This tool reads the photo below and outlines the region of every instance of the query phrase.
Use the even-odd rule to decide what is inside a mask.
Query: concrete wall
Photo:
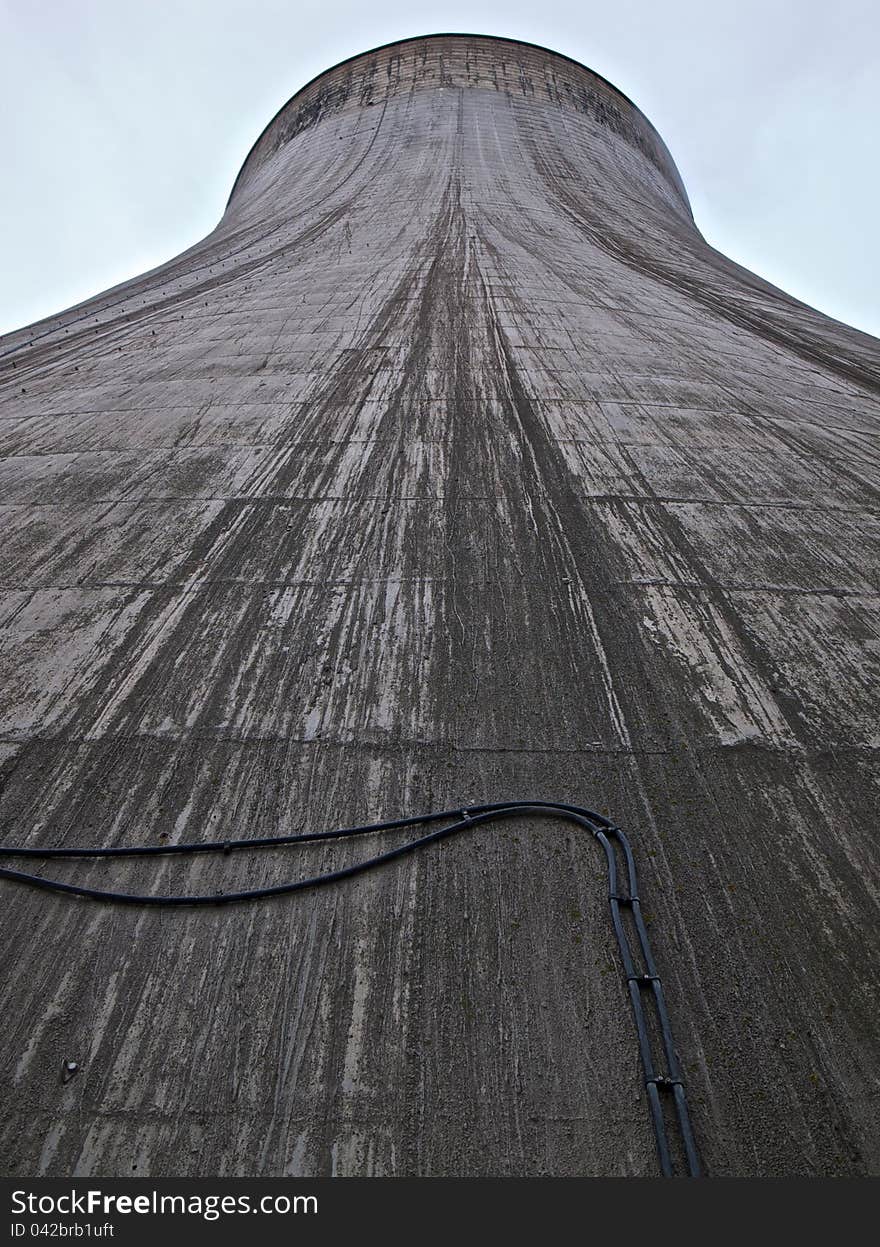
[[[878,1167],[876,752],[878,343],[807,309],[711,250],[694,227],[674,166],[648,123],[617,91],[561,56],[505,41],[455,36],[412,41],[354,59],[294,98],[257,143],[218,229],[169,265],[0,342],[2,583],[0,598],[0,822],[6,843],[127,843],[305,831],[482,799],[557,797],[610,812],[631,834],[706,1166],[711,1174],[864,1174]],[[473,833],[338,888],[248,908],[210,911],[109,909],[2,884],[5,1029],[3,1171],[37,1174],[654,1174],[656,1163],[629,1012],[609,928],[601,854],[579,833],[536,820]],[[56,876],[129,890],[192,891],[283,880],[366,852],[345,845],[214,860],[53,864]],[[81,1072],[62,1086],[61,1060],[78,1060]]]

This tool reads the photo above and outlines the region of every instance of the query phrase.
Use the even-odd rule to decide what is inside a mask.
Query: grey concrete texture
[[[711,1175],[878,1173],[876,723],[879,344],[796,302],[705,245],[664,144],[631,103],[593,73],[552,52],[488,37],[440,36],[390,45],[333,69],[291,100],[254,147],[217,230],[167,265],[2,341],[1,833],[6,844],[147,843],[315,830],[481,800],[539,797],[589,805],[614,817],[632,838],[705,1166]],[[601,851],[581,831],[534,819],[475,831],[338,887],[250,907],[169,911],[108,908],[3,884],[4,979],[3,1172],[50,1175],[656,1174],[657,1166],[630,1015],[610,926]],[[367,854],[373,846],[329,845],[212,860],[54,863],[55,876],[126,890],[182,892],[274,883]]]

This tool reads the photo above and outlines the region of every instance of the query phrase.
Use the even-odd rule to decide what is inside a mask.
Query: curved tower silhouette
[[[666,146],[632,102],[588,69],[543,48],[490,37],[447,35],[400,41],[324,72],[281,109],[248,156],[217,229],[172,262],[0,342],[2,389],[2,837],[8,845],[167,843],[306,832],[472,802],[541,796],[596,807],[628,830],[707,1172],[721,1174],[857,1174],[878,1171],[875,779],[877,618],[877,342],[793,300],[705,244]],[[655,1174],[657,1168],[626,992],[610,927],[601,853],[578,829],[537,819],[473,830],[355,881],[262,905],[214,910],[109,908],[1,883],[7,949],[4,1172],[59,1174]],[[53,863],[54,877],[123,891],[186,892],[259,885],[350,862],[366,850],[343,842],[230,857]]]

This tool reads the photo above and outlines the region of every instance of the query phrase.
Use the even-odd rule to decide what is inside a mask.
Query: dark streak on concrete
[[[708,1169],[714,1174],[877,1173],[876,729],[878,348],[874,341],[801,306],[704,245],[670,157],[647,121],[606,83],[550,52],[504,41],[451,35],[382,48],[324,74],[285,107],[257,143],[218,229],[171,264],[4,340],[1,346],[0,817],[4,839],[34,843],[155,841],[316,829],[483,798],[553,796],[612,811],[632,835]],[[3,1170],[47,1174],[654,1173],[655,1159],[594,847],[557,826],[518,824],[458,840],[340,890],[235,912],[116,912],[4,887],[7,1049]],[[347,845],[218,861],[55,865],[58,875],[131,889],[191,890],[269,882],[347,859]],[[78,1077],[60,1085],[60,1060],[76,1060]]]

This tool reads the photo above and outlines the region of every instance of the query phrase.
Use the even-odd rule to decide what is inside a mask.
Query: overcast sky
[[[784,289],[836,318],[880,336],[880,263],[878,257],[880,178],[880,0],[549,0],[428,3],[374,0],[0,0],[0,94],[3,122],[3,180],[0,201],[0,333],[33,322],[170,258],[214,228],[247,150],[272,115],[304,82],[341,59],[395,39],[448,30],[494,34],[536,42],[573,57],[607,77],[638,104],[663,136],[685,180],[699,227],[712,244]]]

